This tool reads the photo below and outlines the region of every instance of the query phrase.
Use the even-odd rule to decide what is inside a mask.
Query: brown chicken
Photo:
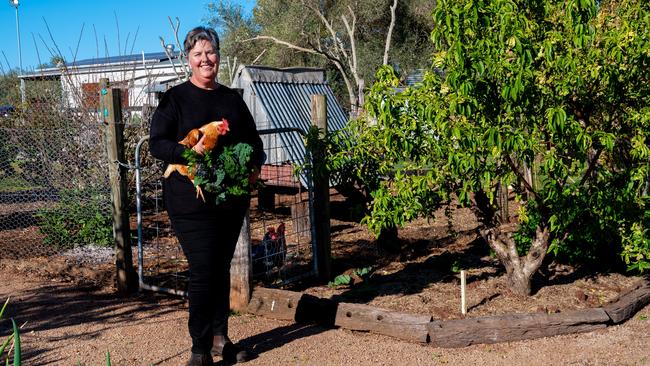
[[[208,153],[217,146],[219,136],[224,135],[229,131],[228,121],[225,118],[220,121],[216,121],[210,122],[196,129],[191,130],[179,143],[189,148],[194,147],[203,136],[204,153]],[[179,164],[169,164],[163,176],[167,178],[175,171],[184,176],[187,176],[194,184],[194,174],[190,172],[187,165]],[[197,198],[201,197],[201,198],[205,203],[205,199],[200,186],[196,186]]]

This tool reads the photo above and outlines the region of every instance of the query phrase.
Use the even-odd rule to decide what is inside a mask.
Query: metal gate
[[[313,200],[311,175],[305,172],[297,174],[297,168],[303,165],[306,157],[304,146],[295,146],[296,136],[305,135],[302,130],[291,128],[259,130],[264,143],[267,160],[261,171],[261,178],[265,183],[264,187],[253,194],[250,211],[250,228],[253,281],[268,286],[280,286],[315,274],[313,222]],[[148,152],[148,136],[138,142],[135,153],[136,213],[138,240],[138,273],[141,288],[185,296],[188,277],[188,265],[169,221],[162,198],[162,174],[163,162],[155,159]],[[302,159],[291,159],[290,156],[301,156]]]

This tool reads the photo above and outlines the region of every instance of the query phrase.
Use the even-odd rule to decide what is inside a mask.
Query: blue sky
[[[192,27],[202,24],[202,20],[208,13],[206,7],[210,0],[87,0],[20,0],[18,11],[19,16],[23,69],[30,70],[39,64],[37,49],[42,64],[50,61],[51,55],[39,37],[43,37],[48,47],[53,48],[53,43],[50,38],[43,17],[47,22],[55,41],[67,61],[71,61],[81,35],[76,60],[96,58],[98,51],[93,24],[96,31],[100,57],[105,57],[104,36],[108,47],[109,56],[116,56],[126,54],[145,52],[161,52],[160,35],[168,42],[173,42],[174,35],[167,16],[178,17],[180,21],[179,37],[181,42],[183,37]],[[0,0],[0,48],[12,68],[18,68],[18,49],[17,45],[15,8],[6,0]],[[240,4],[249,13],[255,4],[255,0],[232,0]],[[5,72],[8,70],[5,58],[0,52],[0,61]],[[120,45],[118,48],[118,27],[116,23],[116,14],[119,27],[119,37]]]

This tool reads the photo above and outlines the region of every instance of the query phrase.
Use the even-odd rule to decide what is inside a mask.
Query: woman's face
[[[218,72],[219,62],[219,57],[216,51],[208,40],[199,40],[189,52],[188,59],[189,57],[189,62],[192,72],[192,78],[201,84],[213,83],[215,80]]]

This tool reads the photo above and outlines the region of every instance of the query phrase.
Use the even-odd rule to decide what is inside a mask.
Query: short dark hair
[[[185,38],[184,43],[184,50],[186,54],[194,47],[199,40],[205,40],[211,43],[212,46],[218,55],[219,52],[219,38],[215,30],[207,27],[199,26],[189,31]]]

